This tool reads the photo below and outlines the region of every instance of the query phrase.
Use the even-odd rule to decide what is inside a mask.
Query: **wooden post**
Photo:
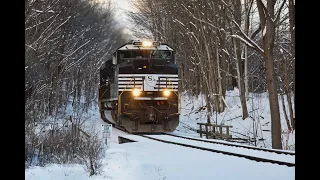
[[[208,126],[209,125],[205,124],[206,135],[206,139],[208,139]]]
[[[202,138],[202,124],[198,124],[200,125],[200,138]]]
[[[226,127],[226,132],[229,137],[229,126]]]

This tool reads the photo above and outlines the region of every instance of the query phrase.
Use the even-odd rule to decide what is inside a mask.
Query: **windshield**
[[[169,62],[159,59],[150,60],[142,59],[138,59],[136,60],[128,60],[127,62],[123,62],[120,66],[119,69],[119,73],[122,74],[178,74],[178,69],[176,65],[172,63],[167,63]]]
[[[157,59],[171,59],[172,57],[172,51],[166,50],[129,50],[125,51],[120,51],[120,59],[133,58],[140,58]]]

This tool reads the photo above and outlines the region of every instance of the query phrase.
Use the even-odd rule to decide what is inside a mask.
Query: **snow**
[[[176,142],[190,145],[212,149],[240,154],[249,155],[253,157],[259,157],[267,159],[278,160],[278,161],[294,163],[295,161],[295,156],[290,155],[286,155],[261,151],[254,150],[245,148],[241,148],[232,146],[227,146],[219,144],[208,143],[204,142],[191,140],[185,139],[180,138],[167,135],[160,135],[162,136],[156,135],[150,135],[149,137],[168,141],[172,142]]]
[[[173,22],[177,22],[183,26],[185,27],[185,24],[184,24],[180,21],[178,19],[174,19]]]
[[[217,114],[214,113],[211,119],[211,123],[230,125],[234,127],[230,129],[230,134],[235,138],[253,139],[253,121],[254,123],[254,130],[257,131],[257,140],[262,138],[266,140],[257,141],[257,147],[267,148],[271,148],[271,117],[268,97],[268,93],[255,94],[249,93],[249,101],[247,101],[247,105],[249,116],[253,117],[255,121],[249,117],[242,121],[242,110],[239,95],[239,90],[235,89],[234,91],[226,91],[226,100],[228,107],[223,113]],[[198,138],[200,137],[198,133],[196,133],[196,129],[200,129],[198,123],[207,123],[207,114],[206,109],[198,111],[200,108],[206,105],[203,96],[195,97],[189,97],[185,94],[183,94],[182,102],[182,107],[179,126],[174,133]],[[279,105],[281,121],[283,147],[285,147],[285,143],[288,130],[283,111],[281,99],[279,96]],[[288,145],[290,150],[294,150],[295,142],[295,131],[289,134]],[[287,102],[285,106],[288,107]],[[286,102],[286,96],[284,101]],[[253,145],[252,143],[247,145]]]
[[[26,170],[26,179],[30,180],[41,179],[94,179],[98,180],[102,179],[125,180],[140,180],[161,179],[172,180],[183,179],[187,180],[202,179],[202,180],[211,179],[227,180],[231,179],[262,180],[278,180],[295,179],[295,167],[290,167],[268,163],[257,162],[242,158],[215,153],[158,142],[140,137],[140,142],[120,144],[113,143],[106,153],[105,165],[101,174],[88,178],[80,166],[76,165],[70,167],[52,165],[42,168],[37,167]],[[132,134],[127,137],[133,138]]]
[[[197,30],[197,27],[192,21],[188,22],[195,27]]]
[[[183,133],[179,132],[175,132],[171,133],[167,133],[170,134],[177,135],[182,137],[186,137],[191,139],[200,140],[208,141],[211,142],[209,141],[220,143],[228,144],[232,145],[236,145],[240,146],[238,145],[245,147],[254,147],[251,145],[247,145],[241,144],[234,142],[229,142],[224,140],[214,139],[210,139],[200,138],[192,137],[188,136],[188,134],[181,132]],[[286,152],[295,153],[295,151],[285,150],[272,149],[272,151],[282,152]],[[257,149],[266,150],[271,150],[268,148],[262,148],[256,147]]]
[[[249,42],[240,36],[238,35],[231,35],[231,37],[237,38],[244,42],[244,43],[252,48],[254,48],[254,46]]]
[[[226,180],[231,179],[242,179],[251,180],[262,179],[287,180],[295,178],[295,167],[290,167],[269,163],[258,162],[242,158],[190,148],[154,141],[149,139],[128,134],[117,129],[113,128],[112,133],[112,140],[108,150],[106,148],[106,156],[103,161],[103,165],[101,173],[95,176],[89,177],[89,173],[84,170],[83,166],[77,164],[61,165],[53,164],[42,167],[35,166],[25,170],[25,180],[67,179],[74,180],[91,179],[98,180],[102,179],[125,180],[139,180],[162,179],[171,180],[184,179],[188,180],[201,179],[205,180],[210,179]],[[227,91],[226,96],[226,101],[229,108],[222,113],[213,115],[211,122],[221,124],[232,125],[231,133],[233,137],[249,138],[253,138],[253,118],[241,119],[241,105],[239,97],[239,93],[236,88],[234,91]],[[197,122],[206,122],[207,118],[206,113],[206,109],[200,107],[206,106],[203,96],[195,97],[190,97],[183,93],[182,96],[182,109],[178,129],[172,134],[176,134],[200,139],[199,135],[195,132],[199,127]],[[247,103],[248,107],[249,115],[255,118],[255,130],[257,130],[257,139],[262,138],[266,140],[257,142],[257,147],[271,148],[271,135],[270,131],[262,131],[271,129],[268,97],[267,93],[257,94],[249,94],[250,99]],[[290,162],[295,162],[294,156],[258,151],[254,151],[242,148],[192,141],[168,136],[166,140],[172,140],[191,143],[196,146],[202,146],[251,155]],[[82,127],[86,132],[90,131],[101,134],[102,125],[106,123],[101,120],[97,106],[92,106],[87,113],[77,114],[82,119],[86,119]],[[279,101],[280,110],[282,122],[281,122],[283,134],[283,145],[285,144],[287,129],[283,113],[281,101]],[[132,143],[118,144],[118,136],[122,136],[130,138],[136,138],[137,142]],[[294,139],[295,135],[293,131],[290,135],[288,143],[294,151]],[[72,107],[68,106],[65,116],[74,115],[72,112]],[[208,140],[212,141],[227,142],[222,140]],[[249,146],[253,144],[245,144]],[[252,97],[254,101],[252,104]]]
[[[33,9],[33,11],[41,13],[43,13],[43,11],[39,10]]]
[[[266,26],[264,26],[263,31],[263,38],[266,34],[266,28],[267,30]]]
[[[76,164],[66,165],[63,166],[54,164],[53,165],[49,165],[45,167],[38,167],[40,166],[30,168],[25,171],[25,178],[26,180],[33,179],[31,180],[60,179],[71,179],[84,180],[88,179],[88,175],[87,174],[81,166],[81,165]]]
[[[286,166],[275,165],[268,163],[259,163],[242,158],[238,158],[189,148],[185,148],[180,146],[167,144],[150,140],[146,140],[142,142],[130,143],[114,146],[119,148],[120,154],[117,156],[125,156],[122,161],[126,161],[125,165],[119,164],[123,174],[133,175],[128,179],[139,179],[143,180],[152,179],[179,179],[184,179],[188,180],[195,179],[235,179],[235,174],[238,179],[294,179],[294,169]],[[264,177],[261,176],[263,173]]]

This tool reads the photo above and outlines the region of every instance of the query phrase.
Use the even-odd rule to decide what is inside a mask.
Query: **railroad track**
[[[174,141],[161,139],[162,138],[150,137],[153,135],[147,134],[149,135],[141,134],[136,134],[128,133],[134,135],[135,135],[149,139],[169,144],[172,144],[201,150],[208,151],[216,153],[220,153],[226,155],[234,156],[243,158],[259,162],[271,163],[273,164],[284,165],[290,167],[295,167],[295,163],[293,162],[288,162],[275,159],[271,159],[267,158],[254,156],[246,154],[243,154],[235,152],[226,151],[224,150],[211,148],[198,146]],[[189,137],[182,136],[169,133],[162,133],[160,134],[155,135],[159,137],[160,137],[164,135],[172,136],[178,138],[180,138],[193,141],[197,141],[205,143],[215,144],[219,145],[236,147],[237,148],[243,148],[248,149],[254,151],[262,151],[268,153],[273,153],[285,155],[294,156],[295,154],[294,152],[280,151],[279,150],[267,149],[260,148],[241,145],[232,144],[228,143],[212,141],[200,139]],[[138,141],[132,139],[119,136],[119,143],[136,142]],[[126,131],[120,127],[113,125],[113,127],[117,129],[123,131],[127,132]]]
[[[177,145],[201,150],[208,151],[216,153],[220,153],[225,155],[229,155],[243,158],[259,162],[272,163],[272,164],[285,165],[289,167],[295,167],[295,163],[293,162],[280,161],[280,160],[264,158],[265,157],[259,157],[246,154],[244,154],[233,152],[218,149],[203,147],[194,145],[183,143],[172,141],[166,140],[159,138],[154,137],[150,137],[150,135],[146,135],[140,134],[136,136],[138,136],[143,137],[148,139],[157,141],[169,144]],[[119,136],[119,141],[120,143],[133,142],[137,142],[136,140]],[[161,137],[161,135],[157,135],[160,137]]]
[[[191,140],[203,142],[215,144],[219,144],[223,145],[236,147],[249,149],[261,151],[273,153],[288,155],[295,155],[295,152],[284,151],[271,149],[260,148],[251,146],[247,146],[243,145],[234,144],[223,142],[213,141],[201,139],[189,137],[177,135],[169,133],[165,133],[163,134],[167,135],[180,138]]]

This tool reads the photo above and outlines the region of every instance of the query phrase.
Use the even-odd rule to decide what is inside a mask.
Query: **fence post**
[[[207,140],[208,138],[208,124],[205,124],[206,137]]]

